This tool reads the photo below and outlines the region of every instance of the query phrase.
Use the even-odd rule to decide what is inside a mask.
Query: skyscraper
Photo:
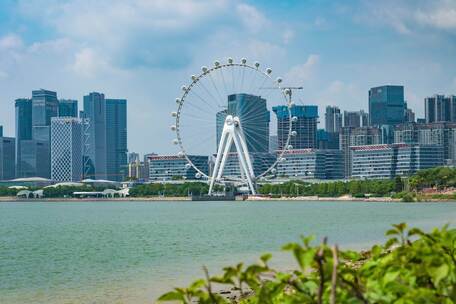
[[[4,126],[0,125],[0,137],[3,137],[3,127]]]
[[[292,132],[296,130],[296,136],[291,136],[289,145],[292,145],[293,149],[298,149],[317,148],[317,131],[318,107],[313,105],[295,105],[290,109],[292,117],[297,117],[297,121],[292,123]],[[273,107],[273,110],[277,116],[277,121],[278,149],[280,150],[284,149],[289,133],[289,124],[290,124],[288,111],[288,107],[284,105],[285,106],[279,106]]]
[[[0,180],[7,180],[15,178],[15,138],[8,137],[4,137],[0,134]]]
[[[443,122],[456,122],[456,96],[452,95],[451,96],[447,96],[435,94],[431,97],[425,98],[425,115],[426,123]]]
[[[77,182],[82,180],[83,176],[83,167],[82,124],[80,119],[71,117],[54,117],[51,121],[51,179],[60,182]]]
[[[106,99],[106,144],[107,158],[106,156],[107,174],[107,179],[115,181],[122,181],[123,177],[122,171],[126,171],[128,163],[127,158],[128,149],[127,148],[127,100],[123,99]]]
[[[106,128],[107,128],[106,121],[106,104],[104,94],[95,92],[93,92],[88,95],[84,96],[84,109],[81,118],[85,118],[89,120],[88,137],[88,143],[89,147],[88,155],[83,156],[88,158],[87,164],[90,168],[89,169],[85,168],[89,173],[88,177],[92,177],[98,179],[107,179],[107,170],[106,159],[107,155]]]
[[[336,106],[328,106],[326,107],[325,118],[325,131],[329,133],[336,133],[340,132],[340,128],[342,127],[342,117],[340,109]]]
[[[15,114],[16,146],[16,177],[23,177],[21,173],[22,172],[21,165],[22,167],[21,154],[21,150],[22,140],[32,140],[32,103],[31,99],[24,99],[15,99]]]
[[[393,125],[401,123],[404,121],[405,104],[404,99],[404,86],[386,85],[384,86],[376,87],[369,89],[369,118],[371,126],[386,125]]]
[[[358,111],[344,111],[343,118],[343,126],[346,127],[354,127],[352,128],[363,127],[368,126],[368,114],[366,113],[362,110]]]
[[[51,118],[58,116],[59,105],[56,92],[41,89],[32,91],[32,138],[36,140],[45,141],[50,141],[50,130]]]
[[[77,100],[65,99],[60,99],[59,102],[59,116],[62,117],[77,117],[78,115],[78,102]]]

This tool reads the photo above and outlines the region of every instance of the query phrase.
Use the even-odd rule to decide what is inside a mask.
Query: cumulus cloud
[[[456,2],[452,0],[437,0],[431,1],[417,0],[413,1],[405,0],[385,0],[381,2],[374,2],[366,0],[359,12],[355,17],[355,19],[370,23],[378,23],[385,24],[392,27],[398,32],[404,34],[410,34],[415,32],[421,28],[427,28],[439,30],[446,30],[450,31],[456,29]]]
[[[0,39],[0,49],[6,50],[15,49],[21,48],[23,45],[22,39],[19,36],[15,34],[9,34],[1,38]]]
[[[285,81],[291,85],[301,85],[309,80],[314,75],[316,66],[317,66],[320,60],[320,56],[315,54],[310,54],[305,63],[292,67],[285,76]]]
[[[263,28],[266,25],[267,21],[265,17],[253,6],[246,4],[242,3],[237,5],[236,9],[241,21],[247,28],[253,32],[257,32]]]
[[[105,60],[100,56],[92,49],[88,48],[84,48],[75,54],[75,60],[71,67],[76,73],[82,76],[87,77],[94,77],[107,68],[107,64]]]

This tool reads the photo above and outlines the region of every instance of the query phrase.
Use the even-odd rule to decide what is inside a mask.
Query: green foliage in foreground
[[[129,193],[131,197],[137,197],[156,196],[160,195],[167,196],[184,197],[188,196],[192,194],[198,195],[203,194],[207,194],[209,189],[209,184],[202,182],[188,182],[184,183],[175,184],[167,183],[152,183],[148,184],[138,185],[132,188]],[[213,190],[218,191],[224,190],[219,186],[215,186]]]
[[[263,255],[259,263],[248,266],[241,264],[224,268],[223,275],[210,277],[206,270],[206,279],[198,280],[186,288],[177,288],[161,296],[158,301],[172,301],[180,303],[234,303],[213,291],[221,286],[223,290],[234,288],[240,295],[236,303],[375,303],[456,303],[456,231],[445,226],[441,229],[435,229],[430,233],[425,233],[416,228],[408,230],[405,224],[401,223],[385,233],[391,237],[383,246],[376,245],[372,247],[369,253],[363,254],[351,251],[338,251],[337,246],[328,246],[325,239],[321,245],[312,245],[312,238],[303,237],[301,243],[292,243],[285,245],[283,249],[292,253],[299,267],[293,272],[281,272],[273,269],[268,265],[271,255]]]
[[[384,196],[389,195],[393,192],[398,191],[402,191],[403,184],[401,178],[393,180],[362,180],[342,181],[318,183],[308,183],[301,181],[291,181],[280,184],[265,184],[258,188],[258,192],[262,194],[269,195],[296,196],[309,196],[332,197],[336,197],[349,194],[355,196],[362,197],[366,194],[372,194],[376,196]]]
[[[21,191],[19,190],[21,189],[17,189],[5,187],[0,187],[0,197],[11,196],[16,196],[17,192]]]

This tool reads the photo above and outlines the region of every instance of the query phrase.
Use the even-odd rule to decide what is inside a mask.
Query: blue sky
[[[367,109],[367,92],[370,87],[385,84],[405,85],[405,94],[409,104],[421,117],[424,113],[423,98],[436,93],[456,94],[456,0],[393,0],[373,1],[354,0],[340,1],[312,0],[290,1],[167,0],[101,0],[97,1],[81,0],[0,0],[0,121],[7,135],[14,135],[14,99],[30,96],[32,89],[41,88],[56,90],[60,98],[76,98],[81,102],[83,94],[93,91],[100,91],[111,97],[129,99],[129,151],[169,153],[174,151],[170,144],[169,113],[175,105],[174,98],[179,95],[181,85],[188,81],[188,76],[216,59],[244,57],[267,64],[289,84],[305,86],[298,97],[302,103],[319,105],[321,121],[324,107],[330,104],[338,105],[343,110]]]

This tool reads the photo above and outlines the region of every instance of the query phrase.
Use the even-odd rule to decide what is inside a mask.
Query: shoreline
[[[138,197],[116,198],[44,198],[28,199],[13,197],[0,197],[0,203],[15,202],[57,202],[61,203],[70,202],[144,202],[187,202],[192,201],[190,197],[166,197],[154,196],[152,197]],[[235,202],[241,202],[246,201],[250,202],[273,201],[281,202],[304,201],[309,201],[316,202],[320,201],[325,202],[383,202],[398,203],[402,202],[401,199],[388,197],[378,197],[358,198],[349,196],[333,197],[304,196],[294,197],[282,197],[276,198],[256,196],[251,196],[242,201],[242,197],[238,197]],[[429,198],[422,201],[421,202],[456,202],[456,199],[435,199]],[[419,202],[413,202],[416,203],[421,203]]]

